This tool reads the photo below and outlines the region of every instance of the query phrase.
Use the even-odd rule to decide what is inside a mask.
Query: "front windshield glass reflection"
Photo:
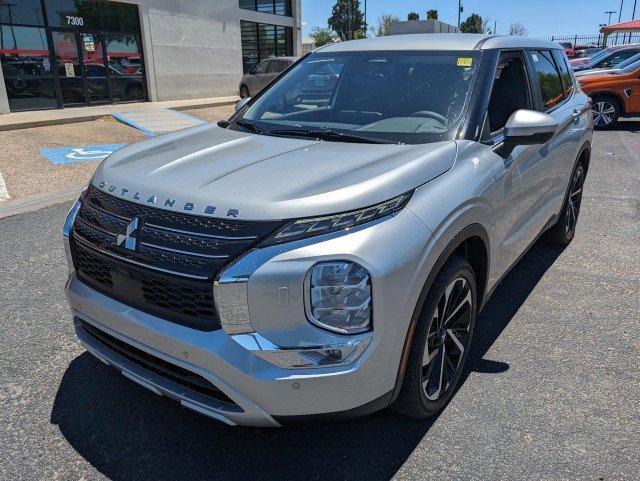
[[[298,134],[319,129],[392,143],[424,143],[455,138],[474,80],[479,58],[479,52],[395,51],[315,53],[304,59],[273,85],[247,109],[240,120],[253,122],[260,132],[276,134],[294,131]]]

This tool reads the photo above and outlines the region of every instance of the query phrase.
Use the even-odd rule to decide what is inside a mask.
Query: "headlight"
[[[325,234],[336,231],[347,229],[388,216],[399,211],[406,205],[413,192],[404,194],[384,202],[367,208],[329,216],[298,220],[289,223],[264,241],[261,245],[270,245],[297,240],[313,236]]]
[[[321,327],[344,334],[354,334],[369,331],[372,326],[371,283],[369,274],[364,268],[354,263],[346,261],[339,262],[325,262],[317,264],[310,270],[306,278],[307,296],[306,308],[308,317],[311,322]]]

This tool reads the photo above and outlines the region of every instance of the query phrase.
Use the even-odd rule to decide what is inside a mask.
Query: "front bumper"
[[[216,286],[216,297],[225,295],[225,301],[238,301],[238,292],[247,298],[237,312],[230,308],[221,313],[226,320],[235,313],[241,319],[235,326],[223,323],[225,329],[209,332],[201,331],[177,324],[129,307],[102,294],[84,284],[71,272],[66,290],[78,337],[89,352],[150,390],[177,400],[184,406],[226,423],[256,426],[279,426],[278,419],[352,411],[364,406],[382,407],[375,403],[394,389],[407,328],[419,290],[413,288],[416,267],[423,256],[430,232],[408,209],[376,225],[347,234],[313,240],[300,245],[281,247],[268,255],[242,275]],[[374,332],[355,336],[344,336],[327,332],[310,324],[304,315],[302,278],[315,262],[338,259],[354,260],[370,271],[373,292]],[[140,367],[92,337],[83,326],[82,321],[119,340],[164,361],[201,376],[222,392],[233,403],[220,403]],[[332,365],[304,366],[305,352],[346,348],[345,362]],[[283,285],[288,288],[286,304],[278,295]],[[227,271],[238,274],[243,262],[239,261]],[[394,237],[404,245],[398,248],[389,248]],[[234,302],[221,302],[218,307],[232,305]]]

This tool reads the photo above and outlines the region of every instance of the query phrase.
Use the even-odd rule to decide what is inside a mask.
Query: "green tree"
[[[385,13],[381,13],[378,18],[378,22],[376,26],[371,28],[374,35],[378,37],[385,36],[389,35],[390,25],[392,22],[396,22],[401,20],[398,16],[390,14]]]
[[[436,20],[438,19],[438,10],[434,9],[432,9],[427,11],[427,19],[431,19]]]
[[[310,36],[314,41],[316,47],[320,47],[329,43],[333,43],[334,32],[327,28],[316,27],[311,30]]]
[[[484,33],[483,26],[483,21],[481,16],[475,13],[473,13],[464,21],[460,24],[460,28],[461,32],[466,33]]]
[[[363,37],[366,30],[366,25],[364,21],[364,15],[361,9],[360,0],[337,0],[332,10],[332,14],[328,21],[329,26],[338,36],[343,41],[350,40]]]
[[[418,21],[419,19],[419,15],[417,12],[413,11],[412,11],[408,13],[407,20],[410,21]]]

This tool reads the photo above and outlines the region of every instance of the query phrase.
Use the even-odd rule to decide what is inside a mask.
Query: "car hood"
[[[251,134],[221,128],[214,124],[207,124],[141,142],[122,149],[112,154],[99,166],[92,180],[93,185],[113,195],[138,203],[175,211],[251,220],[275,220],[315,216],[352,210],[376,204],[408,191],[442,174],[451,168],[456,158],[456,142],[448,141],[418,145],[397,145],[332,142]]]

